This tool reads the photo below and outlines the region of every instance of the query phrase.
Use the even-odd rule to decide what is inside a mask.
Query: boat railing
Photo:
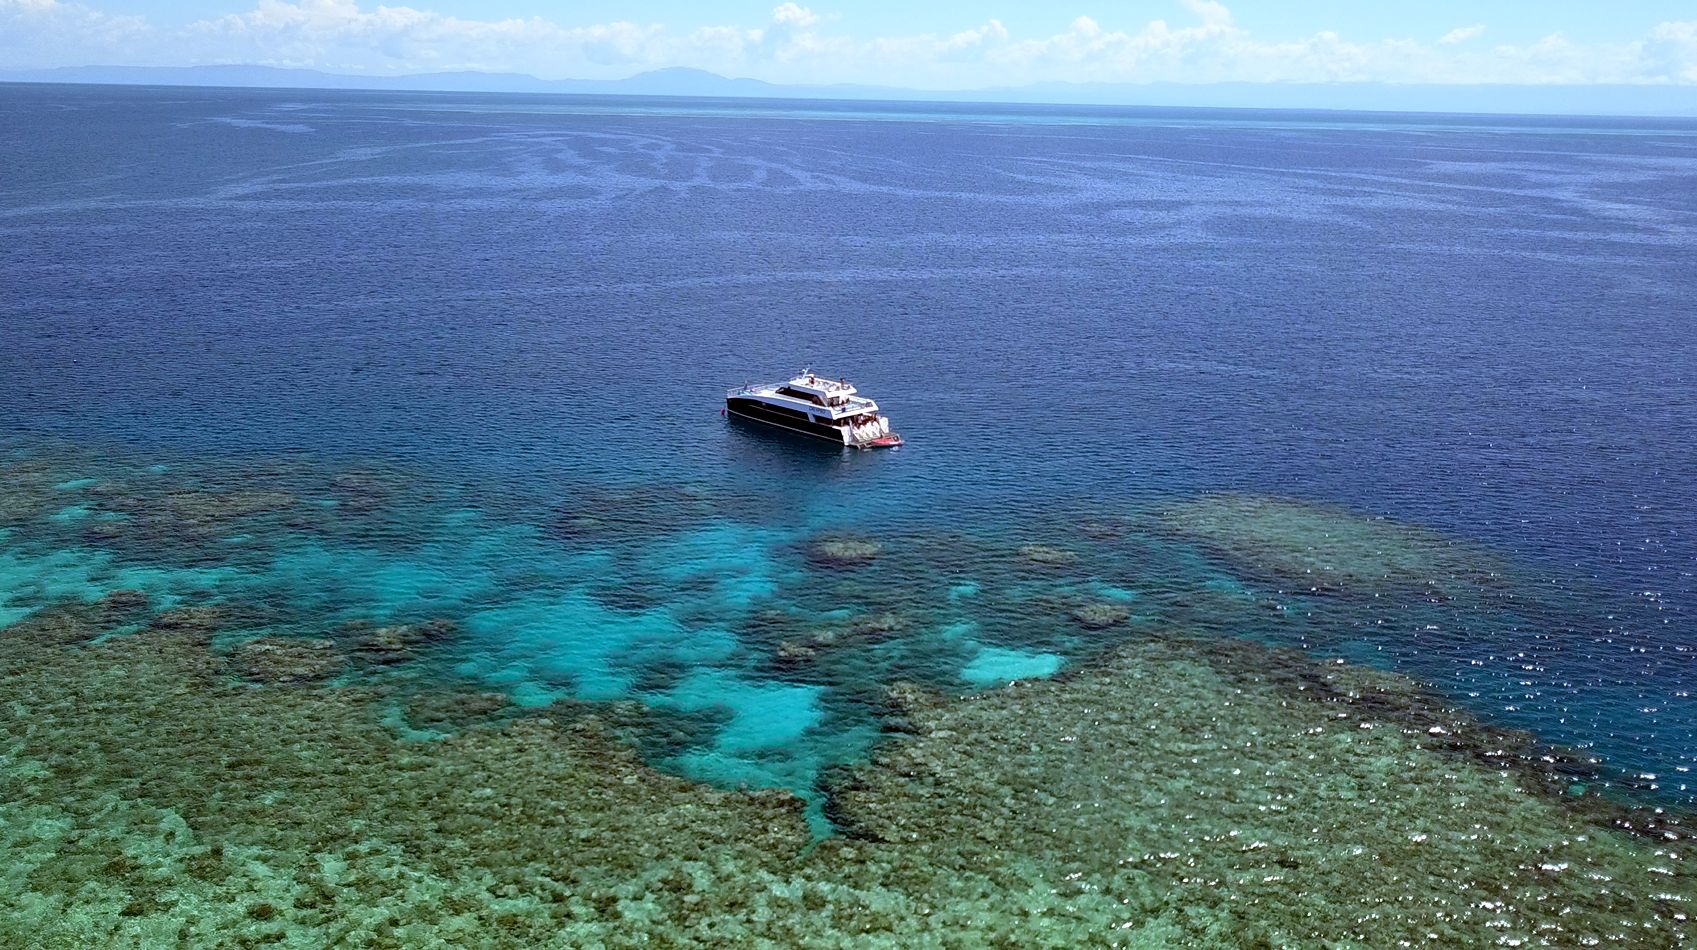
[[[827,403],[820,407],[840,411],[875,411],[877,407],[875,401],[857,396],[849,396],[839,403]],[[768,384],[751,384],[727,389],[727,398],[748,395],[774,395],[785,383],[772,383]]]
[[[826,393],[839,392],[852,388],[846,379],[830,379],[825,377],[802,375],[788,380],[786,384],[790,385],[811,387]]]

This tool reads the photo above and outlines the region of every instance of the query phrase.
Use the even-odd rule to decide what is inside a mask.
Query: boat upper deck
[[[803,374],[784,382],[746,385],[728,391],[727,397],[758,397],[805,406],[814,411],[825,410],[834,418],[878,412],[877,404],[873,400],[855,395],[858,390],[844,379],[833,380],[813,374]]]
[[[834,380],[811,373],[804,373],[787,381],[783,386],[820,396],[828,400],[852,395],[858,390],[844,378]]]

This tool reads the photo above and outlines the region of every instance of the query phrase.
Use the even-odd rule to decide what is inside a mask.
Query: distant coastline
[[[685,68],[660,69],[616,80],[548,80],[522,74],[467,71],[378,76],[333,73],[309,69],[243,65],[207,66],[90,66],[27,70],[0,70],[0,82],[499,93],[625,95],[681,97],[990,103],[1095,106],[1331,110],[1340,111],[1685,118],[1697,117],[1697,85],[1470,85],[1355,83],[1149,83],[1099,84],[1053,83],[971,90],[932,90],[860,85],[785,85]]]

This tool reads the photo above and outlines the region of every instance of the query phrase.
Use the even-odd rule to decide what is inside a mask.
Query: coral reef
[[[121,516],[121,520],[98,524],[102,541],[167,542],[175,546],[200,543],[237,533],[245,522],[262,517],[275,517],[288,514],[300,504],[295,494],[274,488],[228,488],[182,487],[166,490],[151,489],[120,482],[106,482],[90,490],[99,499],[102,509]]]
[[[43,459],[23,457],[10,459],[0,455],[0,528],[24,524],[44,518],[66,503],[66,494],[54,487],[63,481],[63,469]]]
[[[1108,602],[1093,602],[1079,606],[1072,611],[1072,617],[1082,626],[1088,629],[1099,630],[1115,626],[1127,621],[1132,615],[1131,609],[1124,604]]]
[[[1028,562],[1044,565],[1060,565],[1069,564],[1077,560],[1076,553],[1067,549],[1047,544],[1034,543],[1021,546],[1019,553]]]
[[[0,672],[9,686],[0,724],[0,946],[158,945],[241,946],[285,940],[314,946],[443,943],[566,946],[629,942],[639,933],[669,934],[674,942],[733,940],[772,913],[769,876],[738,884],[740,869],[781,868],[809,841],[799,802],[783,792],[719,792],[647,768],[594,717],[526,717],[421,743],[398,738],[381,722],[385,694],[375,687],[246,687],[226,681],[207,639],[198,632],[156,629],[90,644],[88,635],[107,621],[94,607],[43,612],[11,628],[0,642]]]
[[[816,565],[829,568],[849,568],[865,566],[877,558],[883,550],[883,545],[874,540],[850,537],[828,537],[814,540],[807,547],[809,559]]]
[[[205,621],[95,640],[126,606],[119,601],[42,611],[8,629],[0,644],[8,702],[0,706],[0,944],[245,946],[263,944],[583,946],[774,944],[836,946],[1218,946],[1429,943],[1675,946],[1688,939],[1696,887],[1683,829],[1671,824],[1651,839],[1596,827],[1595,816],[1525,787],[1533,773],[1495,766],[1449,742],[1475,728],[1395,677],[1237,644],[1214,650],[1184,638],[1144,638],[1075,673],[958,698],[900,683],[885,694],[891,738],[872,761],[832,775],[830,809],[844,833],[812,846],[800,801],[785,792],[720,791],[650,769],[618,735],[657,728],[638,703],[567,703],[521,712],[499,696],[382,677],[332,687],[322,681],[252,686],[228,678]],[[649,738],[672,750],[695,742],[684,719]],[[424,737],[399,736],[386,720],[397,703]]]
[[[1131,531],[1131,526],[1118,520],[1094,518],[1081,521],[1077,526],[1080,533],[1091,540],[1100,541],[1115,541],[1126,537]]]
[[[356,661],[369,667],[389,667],[417,660],[431,649],[451,642],[460,632],[459,624],[450,619],[440,618],[413,624],[397,624],[375,627],[367,623],[346,624],[337,633],[337,639],[347,644],[347,649]]]
[[[1319,594],[1338,593],[1370,594],[1383,590],[1413,591],[1448,597],[1498,583],[1502,569],[1493,556],[1477,548],[1414,525],[1365,516],[1345,507],[1259,495],[1207,494],[1169,505],[1159,514],[1158,525],[1258,574],[1277,581],[1289,589]]]
[[[174,470],[88,455],[0,461],[0,530],[17,592],[0,604],[0,945],[615,946],[637,945],[1136,946],[1478,944],[1675,946],[1690,942],[1696,890],[1684,817],[1618,797],[1597,760],[1478,722],[1408,679],[1232,638],[1291,643],[1358,637],[1363,601],[1485,617],[1465,595],[1494,583],[1491,557],[1418,528],[1288,500],[1216,495],[1174,504],[1157,520],[1057,511],[976,530],[865,522],[802,539],[730,509],[749,500],[668,487],[586,488],[557,500],[468,499],[378,470],[335,474],[281,460],[232,471]],[[652,765],[735,785],[751,763],[827,807],[841,833],[823,840],[797,795],[710,788]],[[599,668],[607,701],[557,699]],[[605,653],[561,653],[539,674],[536,657],[606,634]]]
[[[302,683],[331,679],[346,670],[346,660],[333,641],[319,638],[268,636],[248,641],[237,647],[231,654],[231,662],[242,675],[262,683]]]
[[[407,482],[399,474],[369,470],[357,470],[338,473],[330,477],[329,486],[342,509],[360,513],[379,510],[391,505],[397,497],[405,493]]]
[[[984,917],[1009,937],[1024,927],[1054,943],[1206,946],[1447,944],[1674,946],[1692,937],[1697,878],[1682,831],[1664,829],[1656,841],[1635,842],[1520,786],[1524,775],[1478,765],[1444,750],[1440,737],[1394,717],[1399,703],[1337,704],[1335,698],[1368,689],[1383,698],[1411,689],[1385,674],[1316,664],[1243,645],[1227,669],[1199,659],[1182,639],[1132,643],[1086,671],[951,700],[908,685],[887,700],[909,737],[885,747],[870,766],[843,771],[832,780],[832,813],[855,846],[923,855],[938,895],[1006,895],[1007,910]],[[1332,682],[1334,692],[1305,698],[1287,677],[1267,673],[1283,667],[1303,681]]]
[[[402,700],[402,713],[408,728],[434,733],[450,733],[475,726],[488,724],[513,711],[510,697],[503,693],[484,691],[461,691],[437,687],[419,691]]]
[[[646,484],[622,487],[598,485],[586,486],[574,494],[571,502],[558,508],[553,520],[553,534],[566,541],[604,543],[640,540],[697,527],[717,513],[717,506],[708,493],[696,486],[665,484]]]
[[[900,635],[912,628],[909,618],[894,612],[883,612],[854,618],[846,623],[808,630],[796,636],[780,640],[774,648],[774,665],[781,670],[793,671],[805,667],[831,651],[843,648],[854,650]]]

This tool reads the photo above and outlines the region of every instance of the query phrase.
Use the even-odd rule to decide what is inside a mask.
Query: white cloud
[[[809,9],[792,2],[787,2],[772,10],[772,19],[774,23],[787,25],[795,28],[804,29],[815,26],[820,22],[820,18]]]
[[[1482,24],[1474,24],[1469,26],[1459,27],[1450,31],[1437,40],[1440,45],[1454,45],[1475,39],[1484,34],[1486,27]]]
[[[622,21],[578,27],[565,27],[544,19],[469,20],[405,6],[360,7],[356,0],[262,0],[253,11],[194,22],[185,32],[204,57],[230,62],[250,62],[383,71],[445,68],[504,69],[545,67],[556,57],[579,67],[628,67],[649,63],[670,40],[663,27]]]
[[[30,68],[88,64],[101,58],[110,59],[123,56],[148,39],[153,31],[143,17],[108,14],[77,3],[54,0],[0,0],[0,65],[11,68]]]
[[[1348,81],[1502,83],[1697,83],[1697,21],[1661,23],[1633,42],[1591,43],[1553,34],[1531,44],[1486,46],[1471,42],[1485,33],[1483,24],[1459,27],[1433,41],[1349,37],[1333,31],[1278,38],[1250,34],[1219,0],[1171,0],[1180,17],[1134,22],[1078,15],[1053,32],[1017,35],[996,19],[936,33],[865,37],[852,33],[853,24],[790,0],[773,7],[763,22],[722,24],[682,30],[664,24],[623,21],[571,26],[544,17],[481,19],[448,15],[421,6],[365,4],[360,0],[260,0],[248,11],[205,19],[179,29],[155,28],[139,17],[110,15],[70,0],[0,0],[0,63],[9,66],[235,62],[306,66],[336,71],[379,73],[458,69],[526,72],[549,78],[614,78],[661,66],[690,66],[784,82],[858,82],[954,88],[1014,85],[1036,81],[1303,82]]]
[[[1153,20],[1134,32],[1106,29],[1092,17],[1078,16],[1067,30],[1049,37],[1015,42],[988,53],[989,60],[1027,81],[1041,74],[1058,74],[1067,79],[1104,81],[1175,76],[1206,66],[1204,61],[1244,36],[1234,25],[1228,11],[1218,3],[1188,0],[1186,6],[1198,15],[1201,23],[1174,29],[1163,20]]]
[[[1199,17],[1206,29],[1225,30],[1231,28],[1233,21],[1229,10],[1221,3],[1210,0],[1183,0],[1184,6]]]
[[[1005,41],[1010,33],[998,19],[991,19],[982,26],[956,33],[941,41],[937,46],[939,51],[951,52],[980,47],[988,43]]]
[[[1646,41],[1640,59],[1646,77],[1653,80],[1697,84],[1697,20],[1680,22],[1666,22],[1656,26]]]

